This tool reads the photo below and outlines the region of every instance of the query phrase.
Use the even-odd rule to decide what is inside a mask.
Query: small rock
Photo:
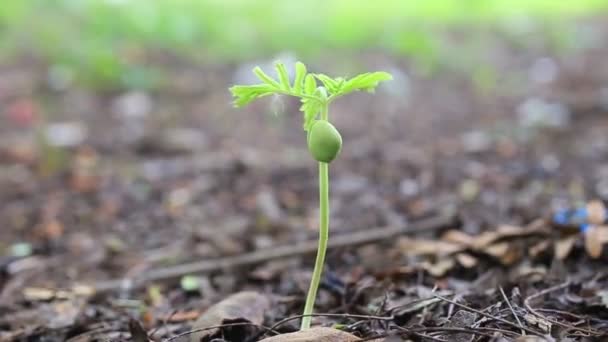
[[[520,125],[529,128],[565,128],[569,126],[571,121],[571,113],[566,106],[560,103],[550,103],[538,98],[530,98],[518,106],[517,110],[518,118]]]
[[[132,119],[141,119],[147,116],[150,112],[152,108],[152,101],[150,97],[147,93],[140,91],[131,91],[133,92],[128,92],[116,98],[112,104],[112,109],[115,114],[122,118],[127,120]]]
[[[401,194],[406,197],[412,197],[418,195],[420,191],[420,186],[418,182],[414,179],[404,179],[400,182],[399,189]]]
[[[47,142],[50,146],[68,148],[66,147],[73,147],[79,145],[87,138],[88,132],[87,127],[78,122],[62,122],[58,123],[52,123],[47,126],[45,134]]]
[[[462,136],[462,141],[463,147],[466,152],[473,153],[477,153],[486,151],[490,149],[492,144],[492,140],[490,136],[487,132],[476,130],[478,131],[472,131],[467,133]]]
[[[467,179],[460,184],[459,191],[460,197],[465,201],[470,202],[468,201],[473,201],[478,195],[480,191],[480,187],[477,181],[471,179]]]
[[[529,77],[532,82],[540,84],[545,84],[549,83],[553,81],[557,78],[558,71],[558,67],[554,60],[548,57],[543,57],[534,61],[534,62],[529,71]]]
[[[282,212],[276,197],[273,192],[267,189],[264,189],[257,194],[256,199],[257,207],[263,215],[271,221],[279,221],[282,216]]]

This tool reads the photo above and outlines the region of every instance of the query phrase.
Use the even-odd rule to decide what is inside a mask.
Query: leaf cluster
[[[250,85],[236,85],[230,88],[236,107],[242,107],[259,98],[275,94],[294,96],[300,98],[301,102],[300,110],[304,113],[304,128],[307,132],[314,121],[329,104],[333,100],[339,97],[355,91],[363,91],[373,92],[381,81],[391,80],[392,76],[385,72],[374,72],[366,73],[347,79],[341,77],[333,78],[324,74],[308,73],[306,66],[300,62],[295,62],[295,75],[292,83],[284,63],[275,62],[276,79],[268,75],[259,67],[255,67],[253,71],[262,83]]]

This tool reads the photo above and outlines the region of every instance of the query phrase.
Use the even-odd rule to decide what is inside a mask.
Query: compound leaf
[[[246,105],[256,99],[262,97],[273,94],[275,89],[271,85],[265,84],[257,84],[255,85],[237,85],[230,88],[230,90],[234,98],[234,102],[233,102],[236,107],[241,107]]]
[[[286,91],[290,91],[291,87],[288,73],[284,64],[280,62],[276,62],[275,65],[275,69],[280,81],[281,87],[282,89]]]
[[[304,80],[307,72],[307,68],[304,64],[300,62],[296,62],[295,67],[295,71],[296,71],[294,80],[293,89],[296,94],[300,94],[301,93],[304,86]]]

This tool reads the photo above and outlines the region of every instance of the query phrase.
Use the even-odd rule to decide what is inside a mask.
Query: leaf
[[[313,123],[321,110],[321,104],[319,101],[312,99],[302,99],[302,105],[300,109],[304,114],[304,122],[303,127],[306,132],[311,128]]]
[[[186,275],[181,278],[180,283],[181,288],[185,291],[188,292],[198,291],[200,289],[200,285],[199,278],[195,276],[191,275]]]
[[[556,259],[561,260],[565,260],[572,250],[575,244],[578,239],[578,235],[572,235],[572,236],[561,238],[554,242],[554,252]]]
[[[258,326],[263,323],[265,313],[270,309],[270,300],[265,296],[256,292],[250,291],[244,291],[232,295],[215,304],[202,314],[193,325],[193,330],[198,329],[202,329],[229,323],[240,322],[248,322]],[[199,331],[191,335],[191,341],[196,342],[201,341],[204,337],[210,339],[219,332],[220,328],[214,328],[209,330]],[[248,330],[241,329],[251,329],[244,326],[238,331],[242,331],[245,337]]]
[[[606,219],[606,209],[602,201],[597,200],[593,200],[586,204],[587,216],[587,222],[591,224],[600,225],[604,223]]]
[[[314,75],[310,74],[305,77],[304,92],[305,94],[309,95],[313,95],[316,90],[317,86],[316,81]]]
[[[253,71],[260,80],[266,84],[271,86],[275,88],[280,88],[280,83],[275,80],[271,77],[264,73],[262,69],[258,66],[256,66],[253,70]]]
[[[237,107],[242,107],[246,105],[256,99],[273,94],[275,89],[270,85],[266,84],[257,84],[255,85],[239,85],[231,87],[230,90],[233,96],[234,100],[233,104]]]
[[[306,329],[301,331],[278,335],[261,340],[260,342],[352,342],[359,341],[359,338],[351,334],[336,329],[324,327],[312,327],[314,328]]]
[[[289,76],[284,64],[280,62],[276,62],[275,65],[275,69],[278,76],[279,77],[281,86],[280,86],[283,90],[290,91],[291,87],[290,85]]]
[[[332,78],[326,75],[322,74],[314,74],[315,77],[322,82],[325,88],[332,94],[338,93],[342,83],[340,80],[336,79],[332,79]]]
[[[588,254],[591,258],[595,259],[599,258],[602,254],[604,245],[608,243],[608,226],[592,226],[585,232],[585,248]]]
[[[339,95],[344,95],[353,91],[362,90],[373,92],[380,82],[383,81],[392,80],[392,76],[388,73],[384,72],[375,72],[371,73],[367,73],[361,74],[349,80],[345,81],[345,84],[343,85]]]
[[[301,92],[304,87],[304,81],[307,71],[306,67],[303,63],[299,62],[296,62],[295,67],[296,72],[293,87],[293,91],[298,94],[302,93]]]
[[[148,336],[145,330],[142,326],[139,321],[136,320],[131,318],[128,323],[130,334],[131,332],[131,340],[135,342],[147,342],[149,341]]]

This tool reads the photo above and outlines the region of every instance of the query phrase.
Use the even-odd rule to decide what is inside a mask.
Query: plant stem
[[[322,274],[328,239],[329,231],[329,190],[328,192],[329,175],[328,168],[329,164],[320,162],[319,167],[320,223],[318,249],[315,264],[311,281],[307,296],[303,315],[308,315],[312,314],[317,292]],[[306,316],[302,318],[301,330],[310,328],[312,316]]]
[[[307,296],[301,324],[301,330],[310,328],[311,322],[313,309],[322,274],[326,252],[329,234],[329,163],[319,162],[319,189],[320,211],[320,217],[319,240],[318,249],[311,281]],[[327,103],[323,108],[321,114],[322,119],[327,120],[328,114]]]

